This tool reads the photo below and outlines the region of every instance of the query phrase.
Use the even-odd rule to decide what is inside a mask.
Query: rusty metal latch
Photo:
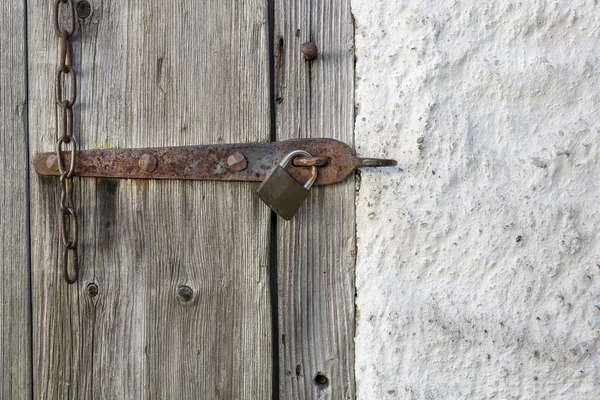
[[[356,157],[351,148],[344,143],[333,139],[296,139],[286,141],[239,144],[225,144],[190,146],[130,149],[106,149],[77,151],[74,175],[81,177],[96,177],[138,179],[174,179],[230,181],[263,181],[273,166],[277,165],[286,155],[295,150],[302,150],[309,153],[314,157],[296,157],[286,171],[299,182],[309,180],[312,173],[309,167],[316,166],[320,168],[314,185],[326,185],[342,182],[355,168],[391,166],[397,165],[395,160]],[[42,153],[35,156],[33,161],[35,169],[39,175],[60,176],[57,153]],[[71,154],[64,152],[62,161],[69,166]]]

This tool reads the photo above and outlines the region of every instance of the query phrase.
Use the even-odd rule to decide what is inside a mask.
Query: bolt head
[[[301,45],[301,50],[304,55],[304,56],[307,61],[311,61],[317,58],[318,51],[316,46],[315,43],[311,42],[307,42]]]
[[[56,155],[52,154],[51,156],[50,154],[46,160],[46,167],[51,171],[57,171],[59,170],[58,159]]]
[[[140,158],[138,162],[139,166],[141,170],[148,173],[152,172],[156,169],[157,165],[157,159],[153,156],[149,154],[143,154]]]
[[[245,156],[239,151],[235,151],[227,157],[226,162],[228,167],[230,171],[235,172],[239,172],[245,170],[247,167],[247,161]]]

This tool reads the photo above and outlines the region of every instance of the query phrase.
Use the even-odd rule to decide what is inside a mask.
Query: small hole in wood
[[[322,374],[324,373],[319,372],[314,379],[314,381],[315,385],[321,389],[326,389],[329,385],[329,380],[326,375]]]

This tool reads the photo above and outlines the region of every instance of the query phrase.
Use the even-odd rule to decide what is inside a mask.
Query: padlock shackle
[[[306,151],[302,150],[294,150],[285,156],[279,164],[283,169],[296,157],[301,155],[303,156],[312,158],[314,156]],[[312,166],[312,177],[304,184],[304,188],[308,190],[311,188],[316,180],[318,172],[317,166]]]

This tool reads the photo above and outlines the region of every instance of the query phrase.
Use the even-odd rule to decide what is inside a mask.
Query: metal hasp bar
[[[75,171],[75,175],[82,177],[96,177],[138,179],[172,179],[234,181],[262,181],[273,166],[277,165],[286,155],[295,150],[303,150],[311,154],[313,158],[297,157],[286,170],[297,180],[303,182],[309,179],[312,173],[310,166],[317,165],[320,169],[315,185],[326,185],[341,182],[356,168],[366,167],[397,166],[396,160],[363,158],[356,157],[350,147],[344,143],[333,139],[297,139],[287,141],[238,144],[225,144],[173,147],[125,149],[89,150],[77,151]],[[42,153],[35,156],[33,161],[35,169],[39,175],[60,176],[55,153]],[[64,162],[69,165],[71,154],[64,152]]]

